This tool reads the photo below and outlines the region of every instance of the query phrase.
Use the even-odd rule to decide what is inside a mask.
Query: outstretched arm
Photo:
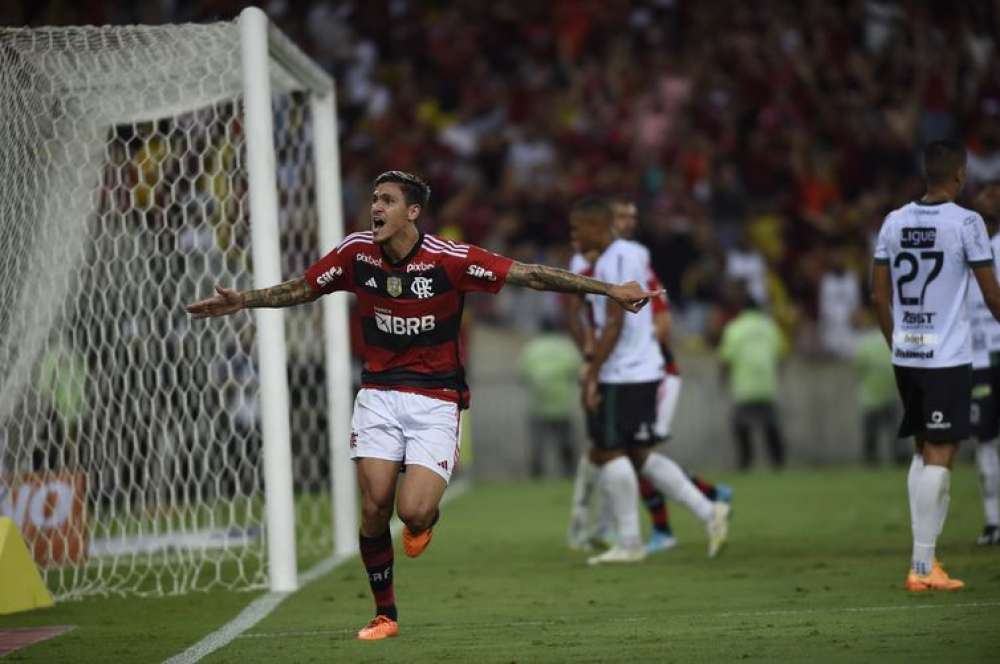
[[[300,277],[269,288],[239,292],[217,286],[215,295],[187,306],[186,310],[196,318],[203,318],[230,315],[246,308],[283,308],[316,300],[321,295],[308,286],[305,278]]]
[[[658,295],[660,291],[648,291],[635,281],[624,284],[610,284],[561,269],[543,265],[514,262],[509,271],[506,281],[509,284],[528,287],[536,290],[572,293],[588,293],[604,295],[613,299],[623,308],[633,313],[639,311],[651,297]]]

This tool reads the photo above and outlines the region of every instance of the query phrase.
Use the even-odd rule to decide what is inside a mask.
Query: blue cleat
[[[716,500],[728,503],[732,502],[734,491],[729,485],[721,484],[722,483],[715,485],[716,493]]]
[[[658,530],[654,530],[651,535],[649,540],[645,547],[647,555],[661,551],[665,551],[673,548],[678,544],[677,540],[671,533]]]

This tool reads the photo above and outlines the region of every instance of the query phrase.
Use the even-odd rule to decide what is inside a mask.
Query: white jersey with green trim
[[[656,338],[651,306],[646,306],[634,314],[625,312],[621,332],[614,349],[601,367],[598,382],[615,384],[660,381],[664,375],[664,360]],[[613,284],[619,284],[632,281],[645,285],[648,279],[650,259],[648,249],[636,242],[617,238],[606,248],[593,265],[593,278]],[[607,297],[589,294],[585,297],[592,307],[595,329],[602,334],[607,321],[607,306],[619,306]]]
[[[879,233],[873,260],[890,267],[892,279],[893,338],[892,343],[893,363],[898,366],[925,368],[939,368],[972,364],[970,317],[967,305],[967,294],[972,273],[970,267],[993,264],[992,247],[980,214],[951,202],[933,204],[911,202],[889,213]]]

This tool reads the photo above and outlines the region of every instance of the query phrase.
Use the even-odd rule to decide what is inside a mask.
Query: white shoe
[[[712,516],[706,527],[709,539],[708,548],[708,557],[713,558],[720,552],[726,542],[728,535],[728,531],[729,519],[731,508],[728,503],[720,501],[713,502],[713,511]]]
[[[640,562],[645,558],[646,554],[645,548],[640,544],[639,546],[626,548],[617,545],[600,554],[588,558],[588,565],[598,565],[608,563],[627,563]]]
[[[590,537],[587,522],[588,520],[586,512],[573,512],[567,534],[567,545],[571,550],[578,551],[585,551],[590,550]]]

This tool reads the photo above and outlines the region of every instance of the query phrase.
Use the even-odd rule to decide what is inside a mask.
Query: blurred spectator
[[[739,313],[723,329],[719,352],[724,379],[727,383],[733,403],[732,423],[737,449],[739,467],[747,471],[753,464],[753,434],[755,429],[762,431],[772,464],[776,468],[784,467],[785,447],[776,409],[779,366],[786,345],[777,324],[752,301],[744,283],[737,281],[727,285],[725,297]]]
[[[519,373],[528,389],[529,408],[530,472],[533,479],[544,475],[544,458],[550,448],[557,454],[560,475],[571,478],[575,472],[576,454],[571,416],[577,404],[578,386],[578,374],[582,360],[570,337],[556,332],[556,325],[544,319],[542,334],[533,336],[523,349],[518,364]]]
[[[860,248],[888,210],[919,192],[917,155],[923,141],[950,136],[963,138],[969,147],[969,188],[1000,177],[1000,7],[995,3],[905,3],[894,0],[847,0],[843,2],[764,0],[748,5],[680,0],[531,3],[439,3],[302,0],[263,3],[264,10],[337,79],[346,220],[365,219],[370,176],[393,167],[424,173],[435,191],[427,230],[441,223],[455,224],[469,241],[486,238],[491,249],[518,256],[540,256],[565,237],[566,205],[578,196],[599,191],[636,199],[644,226],[639,233],[688,330],[705,334],[711,306],[719,303],[718,274],[750,280],[751,291],[797,343],[812,348],[821,313],[820,258],[830,235],[845,240],[850,264],[867,264]],[[146,3],[42,1],[0,10],[11,22],[41,25],[203,21],[233,18],[248,2],[237,0],[195,0]],[[155,183],[158,171],[176,180],[168,145],[154,140],[143,146],[128,144],[129,168],[120,177],[132,180],[139,205],[154,203],[173,182]],[[218,214],[228,219],[236,198],[199,182],[189,185],[191,199],[226,199]],[[511,309],[523,328],[535,328],[544,312]]]
[[[821,277],[818,302],[819,310],[819,335],[822,349],[833,356],[848,359],[853,356],[855,341],[855,333],[852,322],[861,302],[861,286],[859,276],[848,267],[848,248],[842,244],[835,244],[830,253],[829,269]]]
[[[767,265],[761,253],[752,246],[747,235],[743,234],[739,238],[735,246],[727,253],[725,275],[727,279],[745,283],[749,296],[758,307],[766,307],[769,301],[767,286]]]
[[[899,412],[895,379],[889,347],[870,312],[860,310],[856,316],[860,329],[854,354],[854,365],[859,381],[859,400],[863,441],[863,460],[870,465],[878,464],[880,441],[886,441],[890,457],[895,464],[902,465],[908,463],[912,456],[912,449],[908,442],[898,437]]]

